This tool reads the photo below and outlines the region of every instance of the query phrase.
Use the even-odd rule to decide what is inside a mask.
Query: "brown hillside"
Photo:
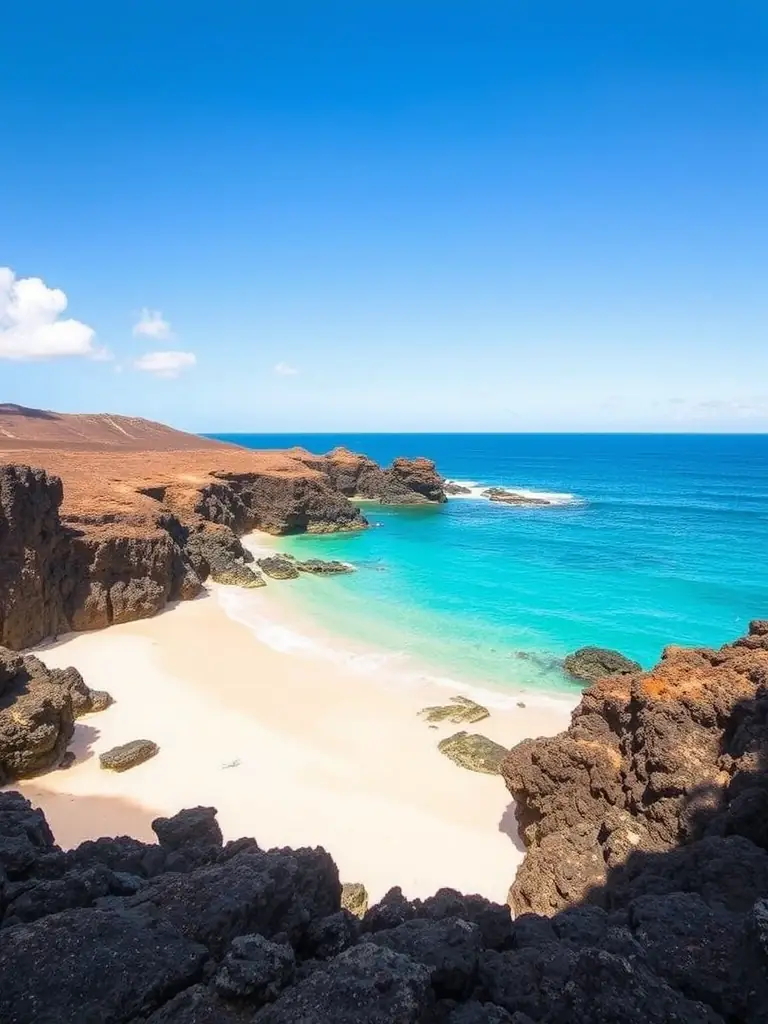
[[[221,443],[209,440],[143,418],[106,414],[66,414],[45,410],[33,409],[10,403],[0,404],[0,447],[6,451],[34,448],[61,448],[82,450],[148,450],[159,451],[182,450],[222,447]]]

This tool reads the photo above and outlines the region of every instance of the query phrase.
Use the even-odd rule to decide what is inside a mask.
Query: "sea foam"
[[[553,506],[581,505],[586,503],[584,499],[572,493],[529,489],[502,483],[484,484],[471,480],[452,479],[448,482],[468,488],[470,493],[450,495],[450,499],[479,500],[489,500],[484,492],[493,487],[497,487],[519,497],[534,500],[538,499],[545,500]]]

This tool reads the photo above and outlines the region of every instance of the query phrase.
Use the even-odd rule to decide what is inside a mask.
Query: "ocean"
[[[440,507],[394,508],[367,503],[363,508],[373,527],[363,533],[282,538],[279,547],[300,557],[338,558],[355,564],[355,574],[327,579],[303,578],[291,584],[292,600],[331,636],[390,659],[403,672],[429,671],[437,677],[503,689],[558,693],[575,691],[560,666],[564,655],[586,644],[614,648],[649,667],[668,643],[717,646],[744,632],[750,618],[768,617],[768,435],[343,434],[285,435],[214,435],[252,448],[284,448],[299,445],[320,453],[341,444],[385,464],[398,455],[432,457],[445,477],[472,486],[472,496],[455,498]],[[556,496],[558,504],[547,507],[512,507],[488,502],[478,491],[490,484]]]

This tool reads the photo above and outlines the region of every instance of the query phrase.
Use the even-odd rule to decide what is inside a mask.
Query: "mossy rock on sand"
[[[115,747],[99,755],[100,768],[121,772],[136,766],[153,757],[160,751],[158,745],[152,741],[144,739],[138,739]]]
[[[254,572],[250,567],[237,562],[233,562],[227,565],[212,566],[210,577],[216,583],[233,586],[238,586],[252,589],[265,586],[266,582],[261,573]]]
[[[368,909],[369,899],[365,886],[360,883],[346,883],[342,885],[341,906],[357,917],[362,919]]]
[[[295,579],[299,577],[299,571],[294,558],[281,555],[276,555],[258,559],[257,563],[262,571],[268,576],[278,580]]]
[[[446,705],[425,707],[418,713],[424,716],[428,723],[437,723],[447,721],[453,724],[472,724],[489,717],[490,713],[488,709],[466,697],[458,695],[450,698],[452,703]]]
[[[499,774],[501,763],[508,753],[507,748],[481,735],[461,731],[439,742],[438,748],[442,753],[461,767],[474,771],[489,774]]]

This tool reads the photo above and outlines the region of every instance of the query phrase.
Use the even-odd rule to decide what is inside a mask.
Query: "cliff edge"
[[[66,432],[52,414],[26,410],[8,415],[1,422],[12,421],[18,436],[12,442],[0,431],[0,645],[20,650],[58,632],[96,628],[153,615],[170,600],[194,598],[214,564],[225,567],[249,560],[237,537],[254,529],[276,534],[357,530],[369,525],[362,512],[350,499],[361,486],[369,497],[392,504],[437,503],[445,500],[441,477],[426,459],[399,459],[387,470],[364,457],[337,451],[322,457],[303,452],[255,451],[202,439],[141,420],[113,417],[74,417],[79,430],[86,419],[89,440],[66,448],[73,417],[64,417]],[[46,440],[36,446],[20,447],[22,435],[36,432],[36,416],[41,416]]]

